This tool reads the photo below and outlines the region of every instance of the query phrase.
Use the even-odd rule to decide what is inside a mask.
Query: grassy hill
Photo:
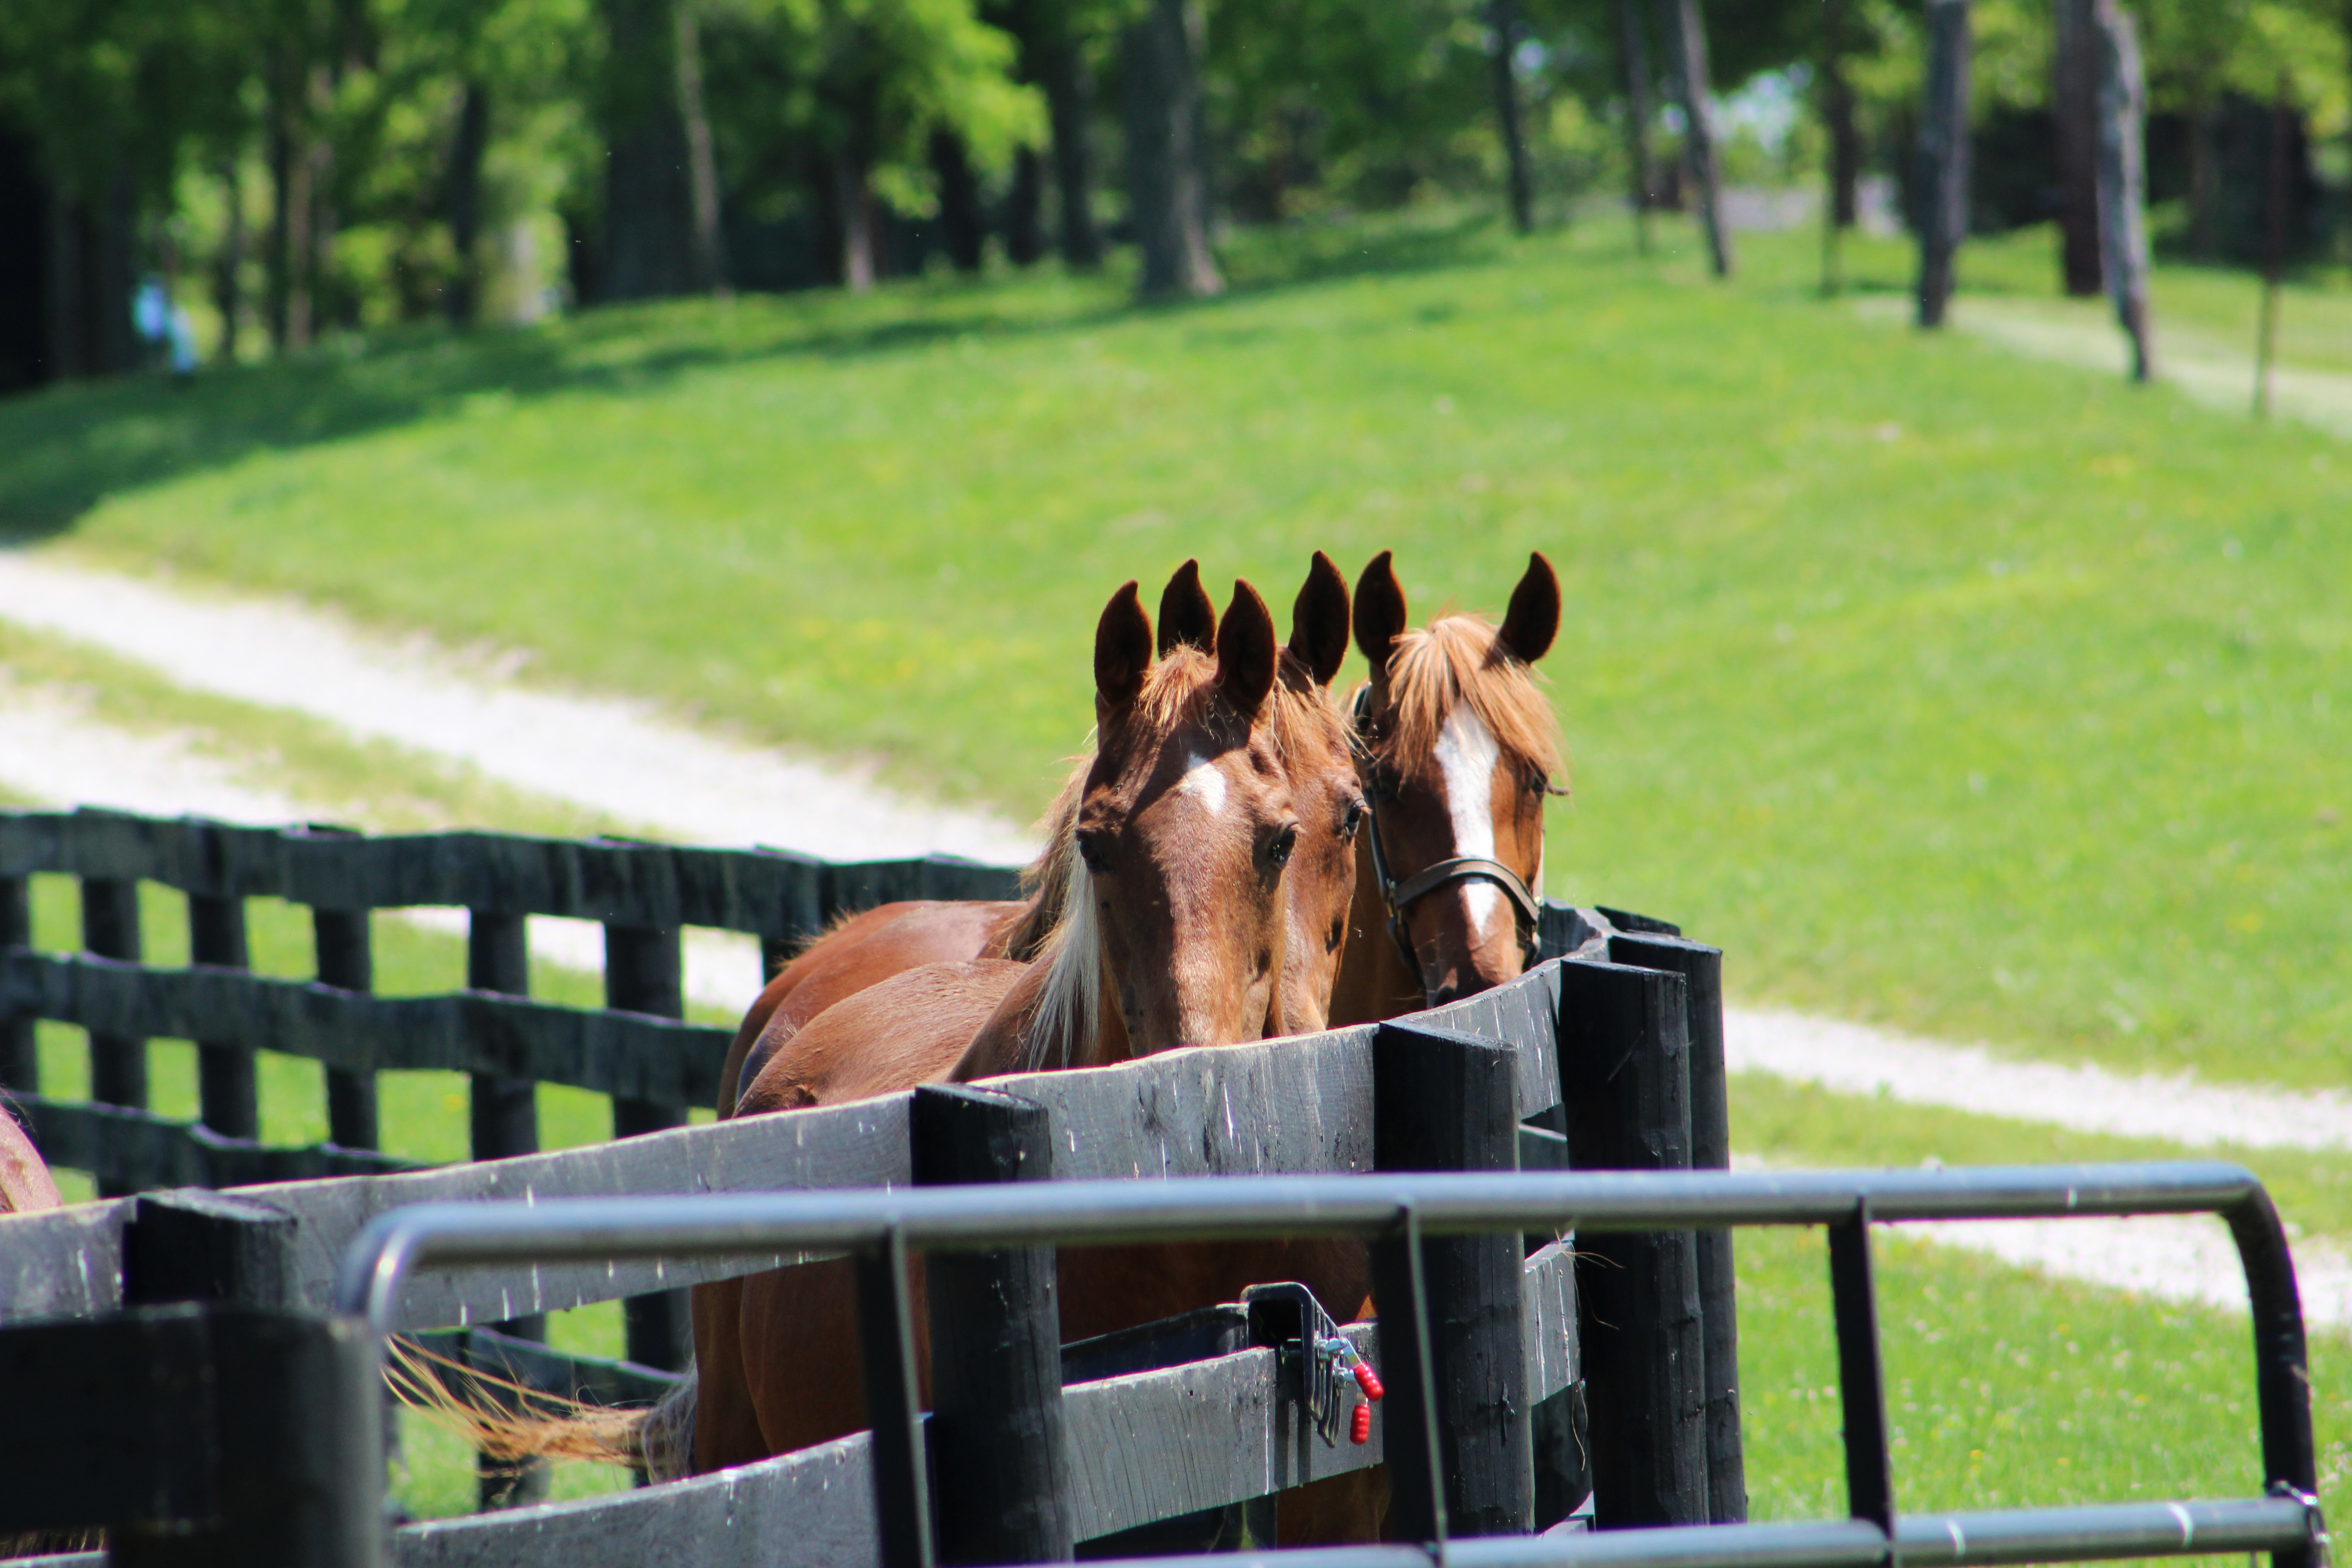
[[[911,281],[861,300],[827,296],[654,306],[465,341],[433,332],[177,387],[153,382],[70,389],[0,405],[0,518],[102,556],[334,602],[366,618],[529,650],[544,679],[641,691],[761,738],[882,756],[905,781],[1029,813],[1085,731],[1091,620],[1121,579],[1156,580],[1189,553],[1286,598],[1314,546],[1354,565],[1393,546],[1415,608],[1498,605],[1528,548],[1547,550],[1567,578],[1568,625],[1548,667],[1575,763],[1577,796],[1557,820],[1552,891],[1668,911],[1732,949],[1738,993],[2121,1062],[2315,1083],[2345,1077],[2347,629],[2352,455],[2315,433],[2264,426],[1958,338],[1927,338],[1811,297],[1808,238],[1753,237],[1742,282],[1707,286],[1690,250],[1641,262],[1613,225],[1515,245],[1482,226],[1420,224],[1251,239],[1223,302],[1137,310],[1114,280]],[[1900,284],[1902,252],[1858,246],[1853,269],[1865,287]]]

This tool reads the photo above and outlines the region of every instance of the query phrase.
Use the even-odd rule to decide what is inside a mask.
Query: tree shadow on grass
[[[257,366],[207,369],[185,383],[142,374],[0,399],[0,548],[66,534],[109,496],[232,466],[258,455],[335,442],[429,419],[461,416],[484,400],[641,396],[700,371],[794,358],[850,362],[919,353],[955,339],[1071,336],[1171,310],[1217,309],[1218,300],[1138,305],[1119,272],[1093,279],[911,279],[856,299],[833,291],[593,309],[549,326],[457,334],[438,326],[404,329]],[[1234,300],[1365,275],[1422,273],[1476,262],[1500,252],[1492,224],[1475,219],[1314,226],[1242,236],[1233,247]]]

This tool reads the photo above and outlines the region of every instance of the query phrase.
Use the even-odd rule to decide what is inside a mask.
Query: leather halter
[[[1371,761],[1367,732],[1371,689],[1368,683],[1358,694],[1353,710],[1352,740],[1371,801],[1365,826],[1374,876],[1387,913],[1389,933],[1402,957],[1408,974],[1420,974],[1420,963],[1405,926],[1409,907],[1429,894],[1461,881],[1482,880],[1499,886],[1512,903],[1523,957],[1531,963],[1539,942],[1540,903],[1517,873],[1498,860],[1481,857],[1456,857],[1437,862],[1400,881],[1391,871],[1380,826],[1381,802],[1394,795],[1380,788],[1371,775]]]

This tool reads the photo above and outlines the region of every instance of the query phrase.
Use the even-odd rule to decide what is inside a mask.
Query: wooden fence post
[[[941,1253],[926,1258],[933,1397],[929,1433],[940,1562],[952,1563],[1060,1563],[1073,1558],[1074,1521],[1065,1475],[1059,1310],[1054,1248],[1034,1247],[983,1254]],[[949,1085],[916,1089],[910,1110],[911,1173],[918,1185],[1049,1179],[1053,1156],[1049,1114],[1044,1106],[1013,1096]]]
[[[222,1136],[248,1140],[259,1139],[257,1085],[254,1052],[232,1041],[198,1041],[200,1121]],[[192,964],[244,971],[250,966],[245,905],[241,898],[191,894],[188,900]]]
[[[92,955],[136,962],[142,956],[137,879],[86,877],[81,879],[83,948]],[[89,1037],[92,1100],[100,1102],[144,1110],[149,1099],[146,1040],[91,1032]],[[130,1195],[124,1184],[102,1179],[97,1184],[103,1197]]]
[[[322,985],[363,994],[373,990],[372,913],[368,908],[311,907],[316,980]],[[325,1069],[329,1140],[341,1148],[372,1151],[381,1148],[377,1079],[373,1071],[330,1067]],[[305,837],[356,839],[362,836],[355,829],[310,823],[301,830]]]
[[[1679,973],[1685,981],[1689,1053],[1690,1161],[1693,1169],[1729,1170],[1728,1104],[1723,1026],[1720,950],[1681,938],[1637,933],[1612,937],[1609,954],[1612,963]],[[1696,1247],[1701,1310],[1709,1501],[1708,1517],[1714,1524],[1747,1522],[1748,1513],[1742,1442],[1733,1235],[1727,1228],[1697,1231]]]
[[[292,1305],[297,1293],[292,1258],[297,1223],[286,1211],[247,1199],[194,1189],[139,1195],[124,1230],[122,1300],[127,1307],[188,1301],[274,1309]]]
[[[607,923],[604,927],[605,1005],[610,1008],[670,1018],[684,1017],[681,931],[675,928],[664,930]],[[683,1371],[693,1352],[688,1290],[679,1289],[629,1298],[624,1306],[627,1359],[667,1371]],[[623,1138],[685,1125],[688,1119],[685,1107],[616,1096],[613,1101],[614,1136]]]
[[[367,909],[338,910],[313,908],[312,916],[316,972],[319,984],[354,993],[372,992],[373,975],[371,914]],[[372,1070],[329,1068],[325,1069],[330,1141],[342,1148],[373,1151],[381,1147],[377,1079]]]
[[[40,1088],[36,1021],[31,1016],[0,1015],[0,1089],[19,1094],[37,1093]],[[0,948],[29,948],[32,943],[29,877],[0,877]]]
[[[1434,1238],[1422,1244],[1422,1268],[1444,1501],[1444,1533],[1474,1536],[1528,1533],[1533,1527],[1535,1487],[1528,1391],[1526,1386],[1522,1240],[1516,1233]],[[1374,1037],[1374,1165],[1380,1171],[1512,1171],[1518,1165],[1513,1052],[1507,1047],[1454,1031],[1384,1022]],[[1404,1411],[1391,1410],[1386,1447],[1403,1540],[1437,1540],[1436,1521],[1420,1519],[1429,1492],[1417,1447],[1402,1426]],[[1378,1300],[1384,1325],[1402,1276],[1399,1258],[1375,1261],[1376,1292],[1384,1275],[1392,1283]],[[1383,1336],[1383,1360],[1404,1353]],[[1376,1253],[1401,1246],[1394,1240],[1376,1243]]]
[[[1696,1237],[1686,1232],[1580,1236],[1577,1284],[1594,1465],[1595,1521],[1601,1528],[1705,1523],[1709,1516],[1704,1367]],[[1562,965],[1559,1051],[1570,1163],[1575,1169],[1688,1169],[1691,1162],[1686,987],[1679,973],[1571,959]]]
[[[1927,65],[1918,145],[1920,259],[1916,292],[1916,324],[1926,330],[1941,327],[1954,283],[1954,260],[1968,226],[1969,170],[1969,37],[1968,0],[1930,0],[1927,11]]]
[[[471,1076],[469,1113],[471,1158],[479,1162],[533,1152],[539,1148],[534,1082],[478,1072]],[[469,911],[467,983],[470,990],[517,995],[528,995],[527,920],[522,916],[477,909]],[[549,1469],[543,1462],[529,1464],[520,1470],[482,1458],[478,1459],[478,1493],[483,1508],[516,1506],[543,1499],[549,1483]],[[545,1315],[533,1314],[492,1325],[513,1337],[544,1342]]]
[[[208,1568],[226,1563],[267,1563],[275,1568],[377,1568],[384,1560],[384,1462],[377,1350],[364,1321],[229,1306],[205,1310],[203,1326],[209,1367],[169,1368],[166,1373],[204,1375],[219,1393],[211,1403],[210,1429],[180,1439],[212,1449],[211,1519],[197,1524],[117,1525],[110,1531],[106,1562],[127,1568]],[[128,1421],[153,1413],[124,1411]]]

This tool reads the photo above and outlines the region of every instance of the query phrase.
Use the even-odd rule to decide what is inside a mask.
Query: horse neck
[[[1393,1018],[1420,1009],[1426,1004],[1418,975],[1408,971],[1389,928],[1389,918],[1369,848],[1360,838],[1357,847],[1355,881],[1339,968],[1335,982],[1328,1022],[1334,1027]]]

